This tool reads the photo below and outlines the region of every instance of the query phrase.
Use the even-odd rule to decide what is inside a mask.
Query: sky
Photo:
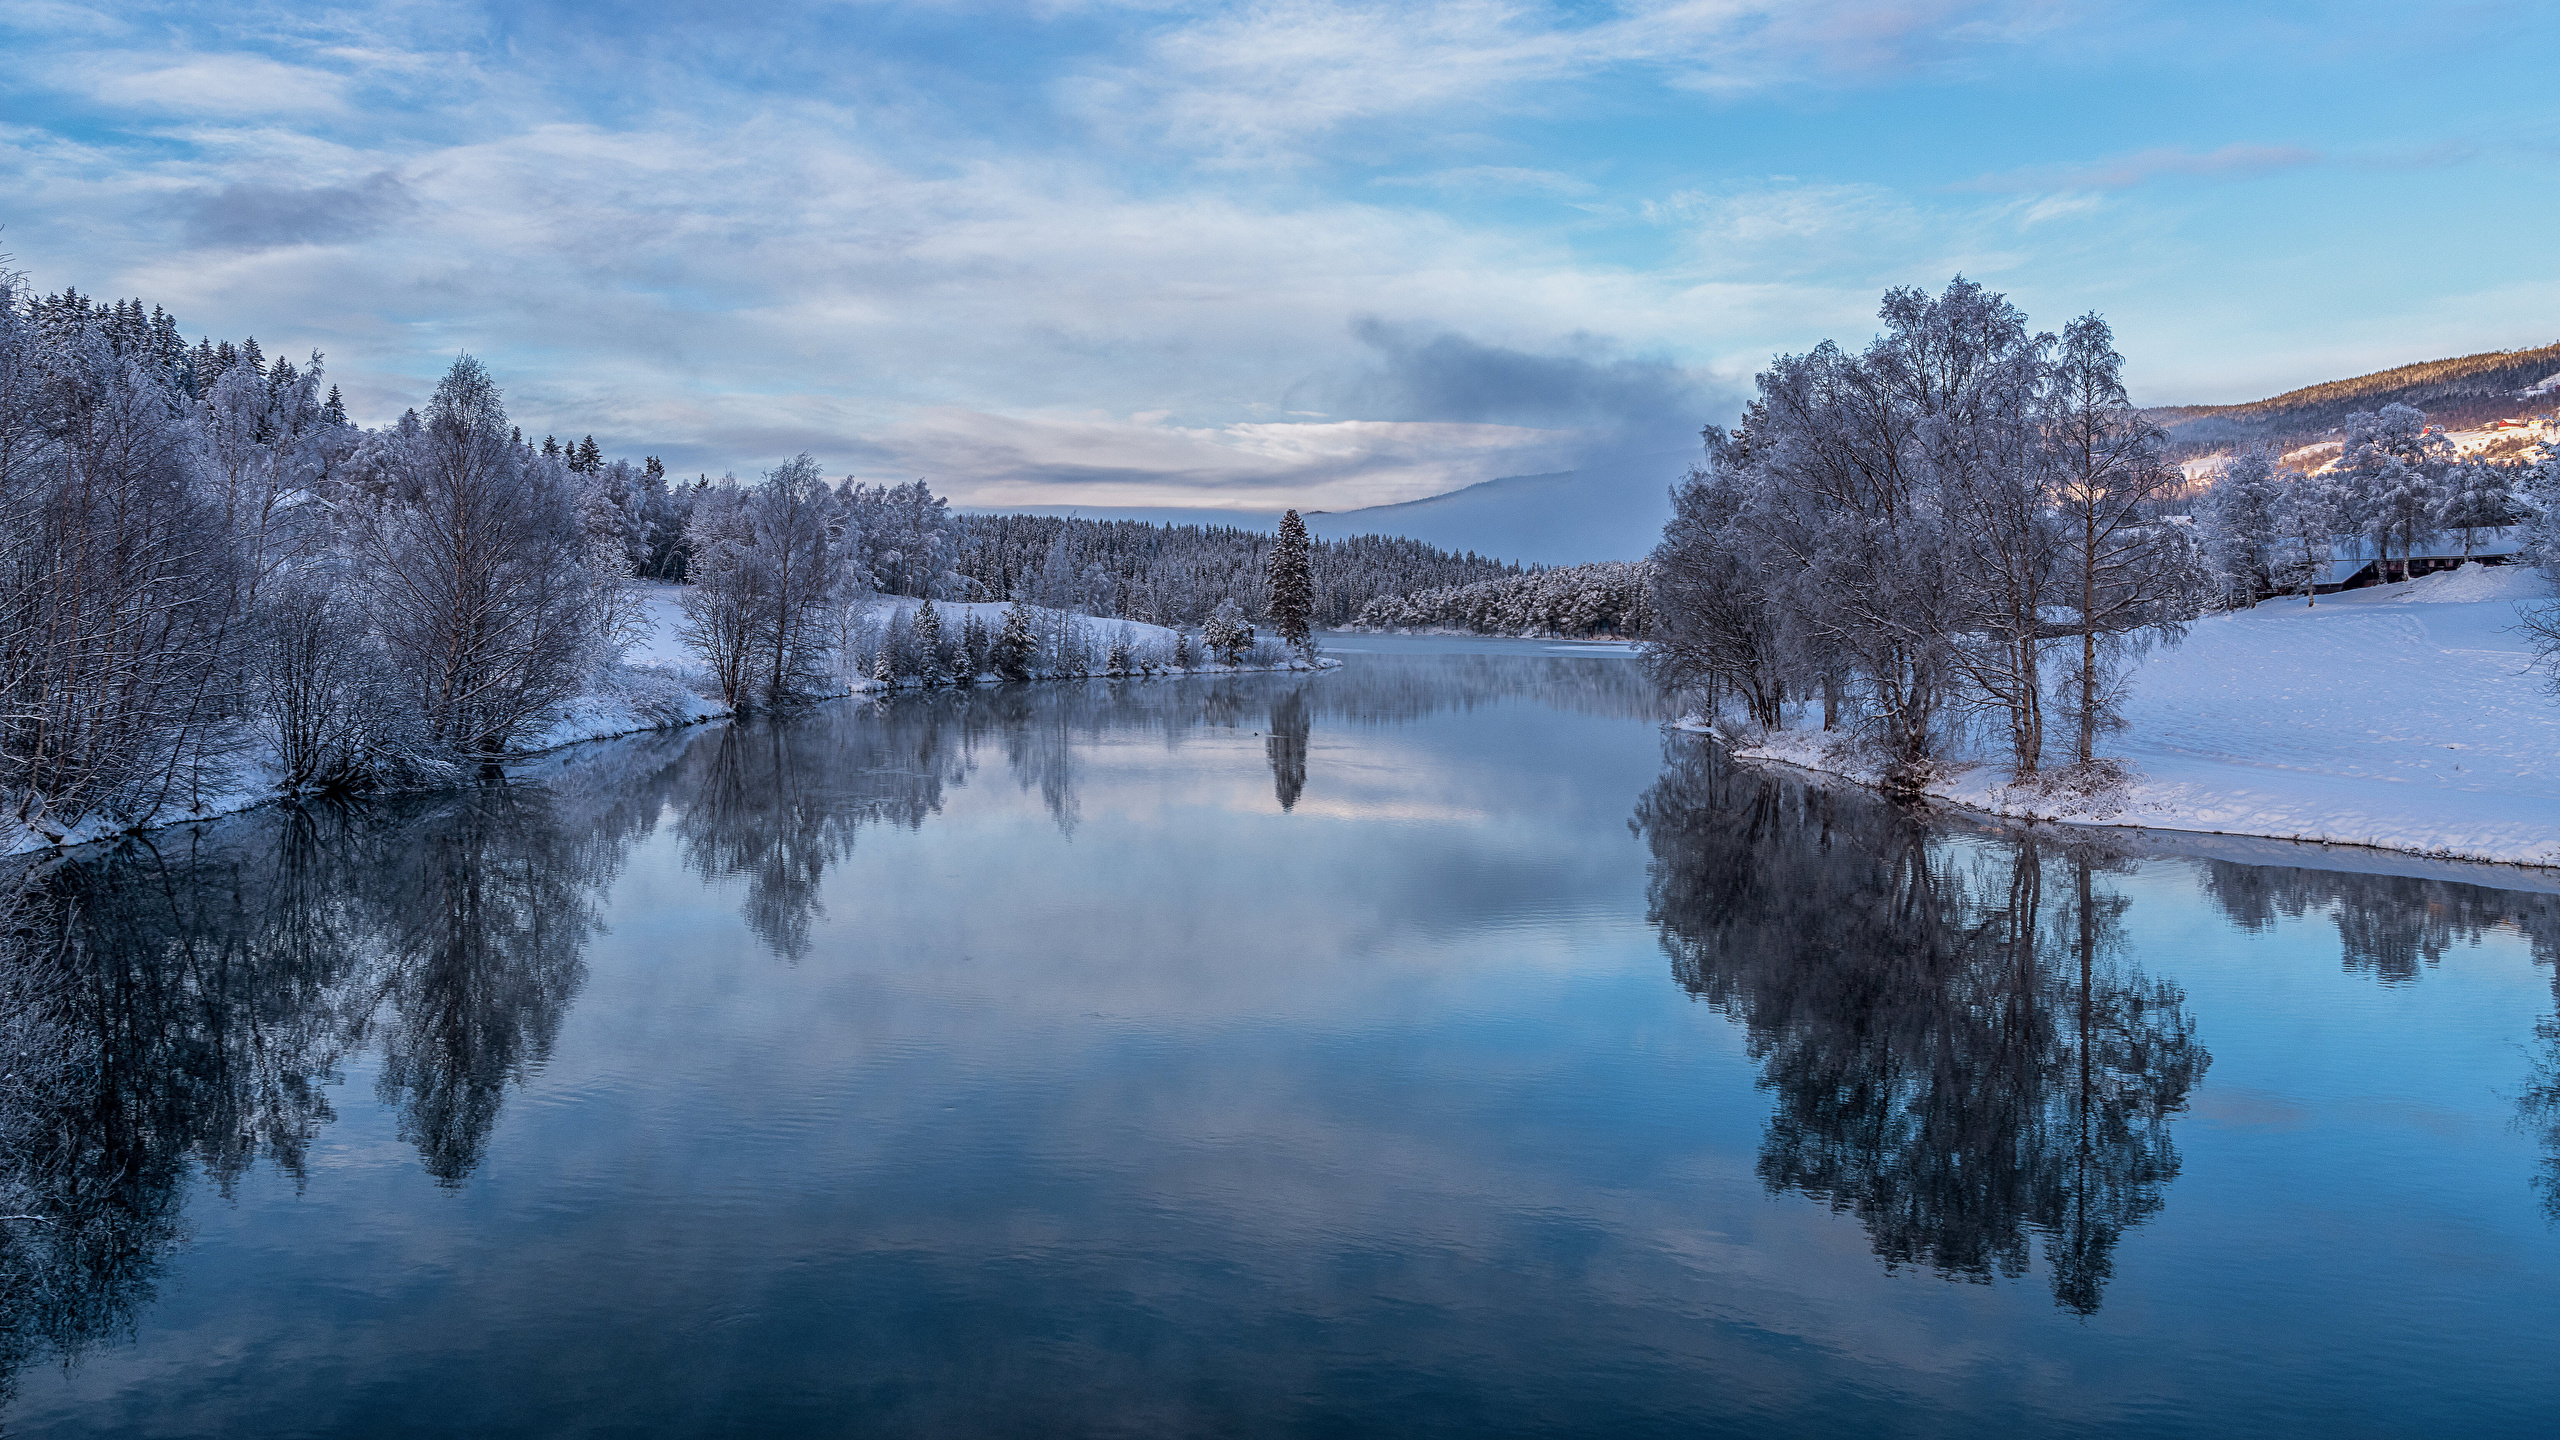
[[[360,422],[395,419],[463,351],[488,364],[528,433],[594,434],[609,455],[660,454],[674,472],[749,475],[805,450],[833,474],[928,481],[965,504],[1341,509],[1417,498],[1497,476],[1570,470],[1677,479],[1704,424],[1728,422],[1771,355],[1868,338],[1883,290],[1965,276],[2007,293],[2043,329],[2094,309],[2113,324],[2140,401],[2231,402],[2414,360],[2560,339],[2560,111],[2549,102],[2560,10],[2515,5],[1967,3],[1962,0],[1623,0],[1619,3],[772,3],[155,5],[9,0],[0,15],[0,251],[37,286],[165,304],[189,335],[256,336],[268,354],[320,351]]]

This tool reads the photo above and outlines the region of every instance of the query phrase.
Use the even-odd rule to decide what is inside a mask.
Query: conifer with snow
[[[941,623],[930,598],[926,598],[918,608],[913,622],[915,647],[918,659],[917,672],[925,685],[931,687],[938,686],[947,675],[947,663],[942,653]]]
[[[1032,617],[1027,606],[1018,602],[1007,609],[1001,630],[991,647],[989,664],[994,673],[1008,681],[1030,680],[1040,647],[1034,635]]]
[[[1268,562],[1269,601],[1266,610],[1281,640],[1302,654],[1309,653],[1311,620],[1315,599],[1310,538],[1306,526],[1295,509],[1289,509],[1280,522]]]

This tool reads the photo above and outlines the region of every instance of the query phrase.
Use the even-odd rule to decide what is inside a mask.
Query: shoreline
[[[207,808],[125,827],[46,840],[32,830],[0,855],[0,859],[32,861],[136,837],[234,818],[277,804],[322,798],[321,794],[270,790],[257,792],[237,791],[213,801]],[[863,683],[858,686],[816,697],[801,709],[855,699],[926,693],[930,690],[970,690],[1076,681],[1168,680],[1298,671],[1315,675],[1340,667],[1341,661],[1319,657],[1314,666],[1295,661],[1271,665],[1220,666],[1132,675],[1042,675],[1018,682],[984,678],[976,686]],[[674,732],[739,718],[738,713],[705,700],[707,708],[678,719],[558,737],[555,729],[538,748],[509,751],[496,762],[511,780],[517,768],[555,757],[582,746]],[[475,787],[444,785],[406,789],[357,792],[364,797],[420,796],[454,792]]]
[[[2324,852],[2341,849],[2428,866],[2449,866],[2517,872],[2554,882],[2553,888],[2560,891],[2560,833],[2547,839],[2549,860],[2467,852],[2447,847],[2430,849],[2375,840],[2196,824],[2130,822],[2074,813],[2043,813],[2028,807],[2006,808],[1985,804],[1947,788],[1949,781],[1987,766],[1969,765],[1924,789],[1921,803],[2011,828],[2051,827],[2081,831],[2105,831],[2128,836],[2234,840],[2267,849],[2242,863],[2286,865],[2284,853],[2272,847],[2300,848]],[[1810,763],[1803,747],[1736,746],[1707,726],[1686,719],[1667,723],[1664,729],[1696,737],[1745,763],[1778,767],[1849,784],[1881,796],[1881,786],[1855,770]]]

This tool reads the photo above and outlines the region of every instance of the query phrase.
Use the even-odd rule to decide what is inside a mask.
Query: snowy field
[[[1931,786],[1929,793],[1966,806],[2013,817],[2375,846],[2442,858],[2560,866],[2560,703],[2527,668],[2531,648],[2513,631],[2521,604],[2548,597],[2547,583],[2530,568],[2471,566],[2453,572],[2323,598],[2309,609],[2296,597],[2197,622],[2181,647],[2154,652],[2136,676],[2126,730],[2103,750],[2129,760],[2139,774],[2129,789],[2098,797],[2042,794],[2008,784],[2005,766],[1977,762]],[[1782,730],[1737,753],[1870,779],[1858,760],[1829,754],[1821,734]]]

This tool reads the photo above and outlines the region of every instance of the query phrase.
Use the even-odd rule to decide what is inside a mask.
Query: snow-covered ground
[[[2560,866],[2560,702],[2527,667],[2531,648],[2514,630],[2520,607],[2548,597],[2548,585],[2534,569],[2472,565],[2444,574],[2324,597],[2314,608],[2293,597],[2196,623],[2182,646],[2153,652],[2135,678],[2126,731],[2104,748],[2139,772],[2129,787],[2092,798],[2009,786],[2005,765],[1975,762],[1929,787],[1932,796],[2012,817],[2376,846],[2442,858]],[[1779,731],[1738,752],[1872,781],[1873,764],[1832,750],[1819,732]]]

